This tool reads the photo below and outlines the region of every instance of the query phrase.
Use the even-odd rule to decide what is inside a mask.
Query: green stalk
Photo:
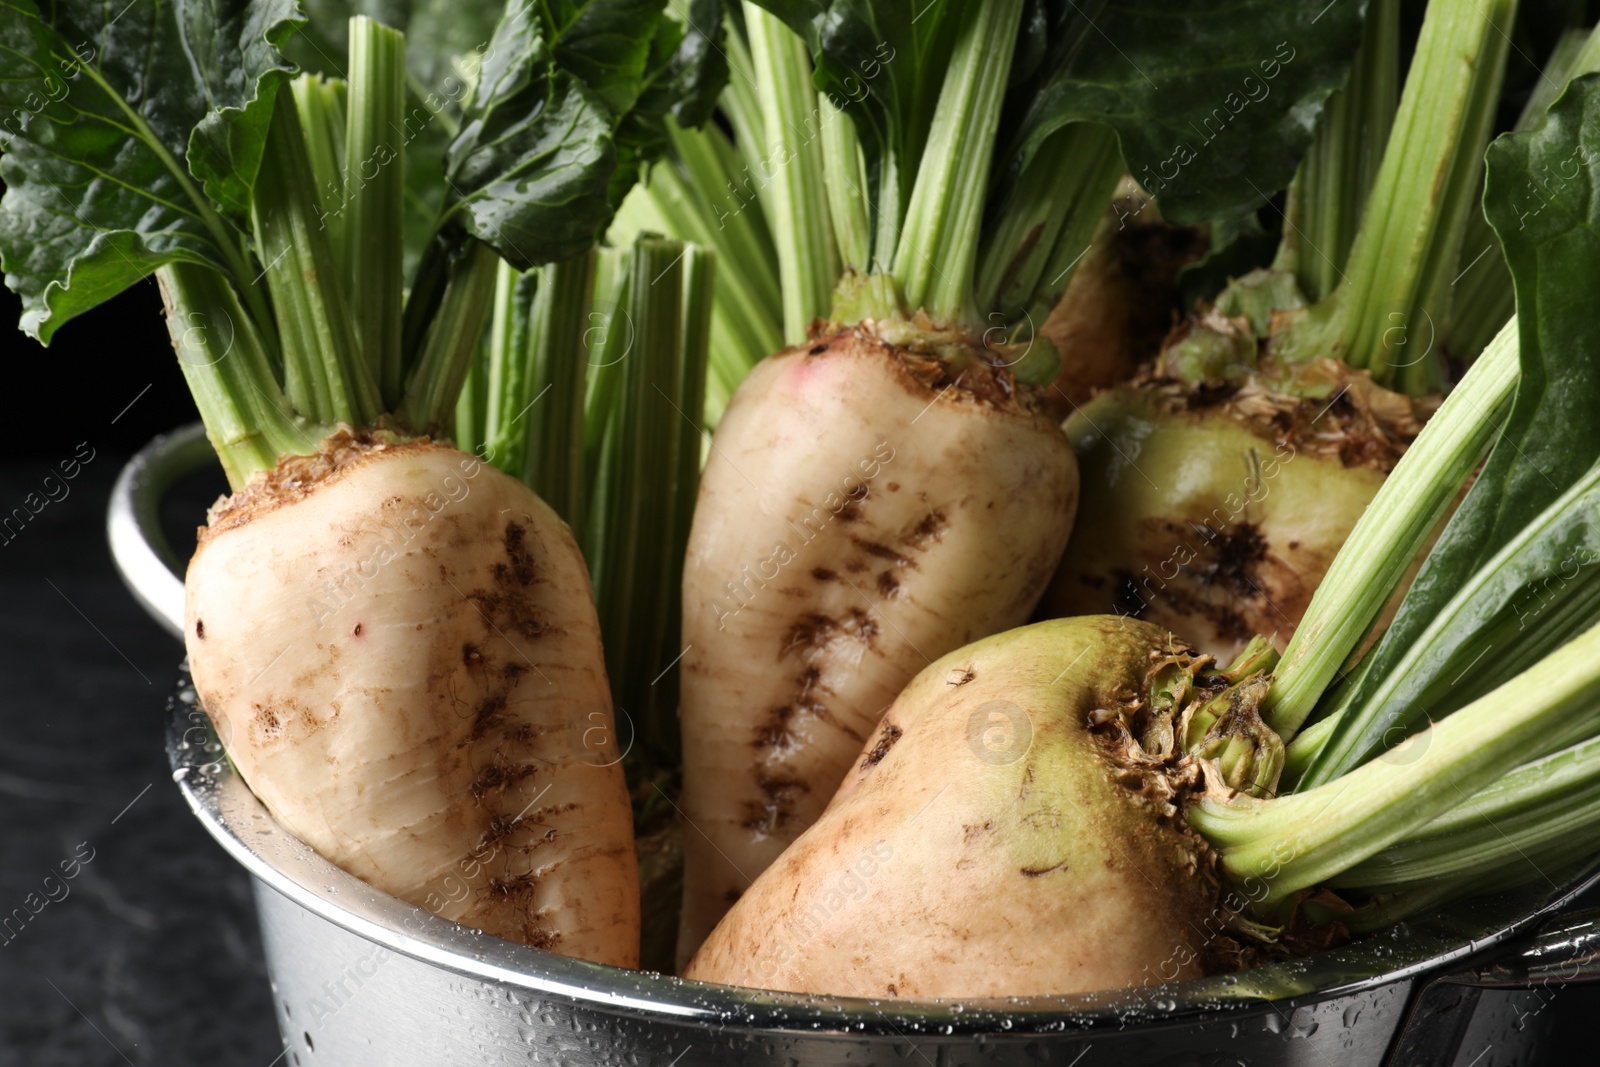
[[[876,209],[876,224],[872,245],[872,258],[876,270],[885,271],[892,279],[892,266],[898,254],[902,237],[902,220],[905,213],[904,204],[907,194],[899,175],[901,161],[896,151],[882,153],[879,163]]]
[[[1469,364],[1479,356],[1486,344],[1514,310],[1514,289],[1499,248],[1498,239],[1481,211],[1475,214],[1463,237],[1463,263],[1452,296],[1452,310],[1446,342],[1448,352],[1454,359]]]
[[[734,389],[756,363],[783,346],[782,299],[776,266],[776,254],[758,198],[743,202],[721,192],[739,170],[739,156],[724,134],[711,125],[702,130],[684,130],[668,121],[675,159],[652,167],[649,183],[627,197],[611,230],[612,240],[630,239],[642,232],[669,233],[715,251],[721,264],[712,321],[711,374],[707,384],[705,407],[708,421],[714,426]]]
[[[774,254],[754,262],[753,269],[728,278],[713,305],[708,375],[702,406],[703,417],[708,426],[715,426],[738,384],[760,359],[782,347],[781,300],[775,297],[771,305],[762,307],[750,296],[752,281],[764,272],[775,280]],[[732,237],[708,225],[709,211],[705,198],[686,185],[669,162],[654,167],[649,186],[640,188],[626,200],[610,233],[614,242],[621,236],[630,241],[642,233],[669,233],[692,239],[699,247],[711,247],[741,264]]]
[[[1318,702],[1311,725],[1303,728],[1289,744],[1281,784],[1282,792],[1314,785],[1305,778],[1316,765],[1322,751],[1337,733],[1346,715],[1357,714],[1351,710],[1355,698],[1361,690],[1375,663],[1371,656],[1363,655],[1358,661],[1326,689]]]
[[[1331,295],[1274,338],[1275,352],[1296,363],[1332,354],[1353,367],[1369,370],[1376,381],[1418,395],[1436,389],[1443,378],[1436,334],[1446,320],[1448,285],[1454,277],[1464,223],[1473,203],[1503,73],[1516,0],[1434,0],[1429,5],[1394,124],[1341,281]]]
[[[488,357],[488,342],[486,338],[471,364],[457,401],[451,438],[459,449],[486,457],[484,434],[487,405]]]
[[[346,198],[344,170],[345,119],[344,82],[307,74],[292,79],[290,84],[305,140],[308,158],[320,204],[319,225],[327,232],[329,244],[340,267],[340,277],[346,277],[345,202]]]
[[[370,426],[381,411],[376,386],[361,354],[333,253],[319,217],[321,206],[292,93],[276,95],[273,122],[253,196],[251,213],[257,249],[265,262],[264,276],[271,296],[284,361],[287,396],[297,411],[319,422]]]
[[[1500,249],[1499,241],[1481,208],[1470,213],[1463,238],[1459,273],[1454,282],[1447,347],[1454,358],[1471,363],[1514,311],[1514,286]],[[1600,35],[1574,29],[1559,39],[1514,128],[1518,133],[1543,128],[1548,108],[1572,79],[1600,69]]]
[[[419,434],[436,434],[446,432],[493,299],[498,258],[490,247],[471,237],[447,264],[442,295],[421,342],[419,355],[404,396],[396,414],[406,427]]]
[[[314,453],[326,430],[296,417],[274,378],[264,344],[229,280],[209,267],[175,262],[155,272],[166,311],[167,326],[183,373],[231,487],[239,490],[255,472],[272,469],[280,456]]]
[[[1266,702],[1265,721],[1287,741],[1293,738],[1341,667],[1360,644],[1409,565],[1499,431],[1519,377],[1517,326],[1514,319],[1452,392],[1396,466],[1361,517],[1317,589],[1281,661]]]
[[[683,337],[680,356],[683,368],[680,378],[679,406],[691,414],[702,407],[711,337],[718,257],[711,249],[689,246],[683,262]],[[673,492],[675,524],[671,558],[682,560],[686,553],[705,445],[704,440],[707,428],[701,420],[683,419],[678,424],[679,438],[677,446],[678,465]],[[681,618],[681,612],[674,610],[669,617],[676,620]],[[680,582],[672,587],[675,597],[681,590]]]
[[[937,324],[965,323],[983,329],[975,308],[973,286],[987,181],[1023,0],[992,0],[978,7],[955,44],[907,209],[905,222],[893,263],[893,276],[908,308],[925,310]]]
[[[446,235],[435,231],[421,252],[414,277],[405,298],[402,319],[402,362],[405,380],[410,381],[417,365],[429,330],[450,278],[453,260],[461,255],[461,248]]]
[[[1295,181],[1297,212],[1294,226],[1285,228],[1284,244],[1296,246],[1295,259],[1298,284],[1309,301],[1321,300],[1334,290],[1353,245],[1362,214],[1377,175],[1399,102],[1400,34],[1398,0],[1373,0],[1365,19],[1363,40],[1345,89],[1330,98]]]
[[[1440,608],[1376,686],[1364,687],[1364,703],[1344,709],[1340,732],[1315,757],[1301,785],[1326,783],[1389,746],[1396,735],[1406,734],[1426,719],[1443,718],[1550,654],[1568,635],[1594,618],[1600,599],[1600,568],[1577,566],[1578,553],[1596,553],[1590,520],[1600,500],[1600,466],[1587,471],[1470,576],[1449,603]],[[1539,585],[1525,584],[1520,569],[1530,556],[1544,557],[1550,543],[1564,544],[1574,574],[1544,572]],[[1424,691],[1400,702],[1396,694],[1420,672],[1438,671],[1441,657],[1462,666],[1454,679],[1440,673]],[[1449,636],[1461,633],[1466,619],[1478,623],[1462,636]],[[1492,624],[1481,616],[1486,610],[1497,614]]]
[[[1600,738],[1592,738],[1513,770],[1426,825],[1415,834],[1340,874],[1330,884],[1376,892],[1391,892],[1411,884],[1447,879],[1525,857],[1526,851],[1565,838],[1578,858],[1600,844]]]
[[[657,200],[677,225],[692,207],[705,229],[704,241],[686,233],[684,238],[704,248],[716,248],[721,260],[739,263],[739,278],[724,275],[718,282],[725,292],[733,284],[755,304],[751,311],[754,328],[772,341],[763,344],[761,355],[772,353],[781,345],[782,290],[777,269],[776,246],[764,212],[756,204],[744,210],[728,210],[729,205],[714,205],[707,211],[704,190],[723,188],[740,165],[738,151],[721,131],[709,123],[703,130],[685,130],[669,120],[668,125],[675,155],[684,168],[681,172],[663,167],[662,196]]]
[[[1475,17],[1492,24],[1483,37],[1486,46],[1472,54],[1478,58],[1466,77],[1475,90],[1469,94],[1458,150],[1447,173],[1429,246],[1421,260],[1413,312],[1406,322],[1408,333],[1433,346],[1424,359],[1411,356],[1412,350],[1390,343],[1387,325],[1369,324],[1363,343],[1372,345],[1374,363],[1381,358],[1397,368],[1396,380],[1407,394],[1417,396],[1438,391],[1444,382],[1444,364],[1437,335],[1448,323],[1452,282],[1456,276],[1466,223],[1473,214],[1481,212],[1480,199],[1484,151],[1491,138],[1518,0],[1503,0],[1477,7],[1478,0],[1468,0]],[[1500,18],[1484,18],[1484,10],[1499,7]],[[1351,257],[1357,269],[1363,264]]]
[[[527,323],[526,337],[518,347],[529,373],[523,406],[513,413],[508,406],[492,409],[492,416],[508,429],[507,450],[520,459],[520,475],[574,530],[583,530],[584,484],[584,406],[586,385],[585,338],[591,328],[596,257],[591,251],[541,268]]]
[[[678,667],[681,660],[682,573],[697,494],[706,426],[699,418],[679,418],[676,423],[677,438],[673,446],[676,463],[664,513],[657,517],[669,534],[659,568],[658,604],[662,607],[649,663],[667,665],[650,680],[644,707],[651,749],[674,760],[680,743],[677,722]],[[689,245],[682,260],[682,338],[679,349],[678,393],[671,406],[685,415],[703,409],[711,331],[716,253]]]
[[[1534,621],[1525,627],[1519,623],[1515,648],[1496,656],[1484,655],[1467,676],[1452,687],[1457,706],[1502,683],[1522,668],[1554,650],[1569,635],[1600,615],[1600,575],[1592,568],[1583,568],[1577,577],[1569,581],[1558,575],[1546,575],[1530,604],[1513,606],[1513,615],[1523,606]],[[1567,510],[1595,510],[1597,479],[1589,475],[1575,487],[1576,492],[1566,498]],[[1509,631],[1504,630],[1491,634],[1482,634],[1461,642],[1458,648],[1492,649]],[[1583,502],[1573,509],[1573,497],[1580,494]],[[1505,559],[1501,557],[1486,565],[1486,570]],[[1536,520],[1536,528],[1544,526]]]
[[[1217,848],[1225,870],[1259,904],[1269,905],[1334,877],[1409,836],[1501,777],[1507,769],[1540,757],[1581,731],[1591,733],[1600,727],[1600,703],[1593,696],[1600,679],[1600,627],[1594,627],[1500,687],[1395,748],[1328,784],[1271,800],[1202,801],[1188,809],[1188,822]]]
[[[532,403],[531,374],[527,350],[527,315],[539,281],[537,270],[524,275],[502,259],[496,265],[495,287],[484,358],[473,365],[475,371],[481,363],[483,374],[484,405],[478,431],[482,457],[494,467],[519,478],[527,451],[526,410]]]
[[[1046,315],[1066,290],[1074,270],[1085,254],[1125,169],[1115,134],[1109,127],[1079,122],[1052,133],[1019,179],[988,232],[977,275],[977,301],[980,312],[1000,316],[1008,323],[1041,308]]]
[[[864,272],[872,268],[870,260],[872,231],[865,160],[853,120],[833,105],[826,94],[818,94],[818,106],[821,116],[822,150],[824,178],[835,240],[846,271]]]
[[[614,326],[606,342],[607,371],[615,377],[606,390],[610,402],[594,414],[603,420],[597,470],[591,486],[593,504],[586,518],[585,555],[590,565],[599,617],[604,621],[603,642],[618,704],[644,735],[657,739],[667,727],[645,718],[661,697],[650,694],[651,681],[669,664],[658,659],[667,631],[666,609],[670,584],[683,562],[674,556],[673,486],[679,470],[680,423],[699,424],[683,409],[684,277],[685,246],[681,242],[641,237],[628,255],[618,303],[629,331],[624,342]]]
[[[1342,716],[1342,711],[1337,711],[1303,728],[1287,746],[1284,767],[1280,780],[1280,791],[1288,791],[1297,784],[1334,731]]]
[[[625,323],[613,326],[605,355],[617,372],[610,394],[612,403],[599,413],[603,420],[602,460],[593,485],[596,497],[606,500],[608,514],[591,513],[588,522],[591,567],[602,619],[627,618],[637,590],[649,588],[648,563],[639,556],[646,521],[656,536],[660,533],[655,517],[669,490],[675,462],[676,423],[683,420],[670,403],[678,392],[678,350],[681,343],[682,243],[646,237],[635,243],[627,262],[618,305]],[[632,643],[625,636],[616,649],[618,670],[631,662],[621,646]],[[626,347],[619,352],[615,344],[626,330]],[[608,640],[608,658],[614,649]]]
[[[812,88],[810,59],[805,44],[776,17],[748,1],[743,4],[766,136],[762,144],[768,154],[763,171],[775,171],[769,188],[772,218],[779,221],[774,234],[782,285],[785,340],[792,345],[804,342],[811,321],[828,316],[832,293],[840,272],[829,215],[818,123],[817,95]]]
[[[673,667],[683,649],[677,644],[683,562],[698,483],[703,427],[695,413],[701,410],[710,333],[714,253],[660,238],[641,237],[623,257],[611,251],[599,257],[595,293],[608,329],[598,334],[585,412],[590,494],[582,534],[616,700],[654,756],[670,760],[678,741]]]
[[[603,454],[610,425],[610,414],[624,385],[628,369],[628,356],[635,350],[638,339],[630,307],[634,248],[643,238],[638,238],[627,250],[608,248],[598,250],[594,287],[595,299],[594,327],[586,334],[587,379],[584,409],[585,484],[590,487],[590,505],[585,517],[585,531],[603,531],[608,507],[606,495],[598,492]],[[591,579],[600,561],[589,554]]]
[[[743,205],[752,201],[760,203],[762,215],[773,219],[770,183],[760,177],[765,154],[770,147],[763,113],[762,96],[749,45],[730,18],[725,44],[725,52],[729,65],[729,81],[719,100],[720,107],[729,120],[739,152],[735,165],[728,168],[728,179],[702,189],[727,189],[733,204]],[[706,132],[714,128],[712,124],[707,124]],[[742,174],[742,181],[735,177]]]
[[[361,350],[387,410],[400,402],[402,390],[401,333],[402,320],[405,147],[404,138],[396,136],[405,119],[405,35],[362,15],[350,19],[348,53],[349,103],[347,115],[344,186],[348,204],[343,260],[353,322]]]
[[[1353,934],[1359,936],[1386,929],[1403,920],[1425,911],[1434,911],[1457,900],[1503,892],[1528,884],[1532,870],[1556,886],[1572,884],[1577,878],[1593,871],[1593,843],[1581,835],[1573,839],[1561,840],[1530,848],[1488,867],[1480,866],[1468,873],[1404,888],[1400,892],[1380,894],[1353,912],[1327,913],[1326,921],[1339,921]],[[1317,905],[1307,902],[1306,911],[1316,922]]]

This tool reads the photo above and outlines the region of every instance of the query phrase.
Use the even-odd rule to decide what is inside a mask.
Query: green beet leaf
[[[242,216],[255,181],[275,93],[288,72],[277,47],[299,23],[293,0],[219,0],[187,5],[156,4],[106,5],[74,0],[53,4],[46,19],[29,0],[0,0],[0,38],[9,54],[9,76],[0,83],[0,106],[5,116],[0,167],[7,189],[0,211],[0,258],[8,285],[23,298],[22,329],[46,344],[60,326],[170,262],[204,263],[231,274],[242,287],[255,273],[240,250],[239,233],[225,216]]]
[[[582,3],[569,2],[543,4],[547,39],[555,41],[555,59],[559,66],[573,74],[596,94],[613,115],[622,116],[632,108],[644,86],[646,69],[663,8],[663,0],[592,0]]]
[[[697,128],[710,119],[728,76],[728,64],[722,45],[722,0],[671,0],[669,17],[662,17],[652,40],[640,93],[618,127],[619,166],[612,180],[611,202],[616,208],[638,180],[642,166],[668,153],[671,143],[668,118],[681,128]]]
[[[669,7],[672,17],[665,36],[675,44],[662,64],[652,62],[646,91],[637,110],[647,114],[667,113],[683,128],[697,128],[709,121],[729,75],[728,61],[723,46],[724,0],[671,0]]]
[[[588,248],[610,217],[609,182],[616,163],[612,114],[601,95],[558,66],[545,24],[526,9],[511,8],[502,19],[481,62],[476,85],[466,103],[464,124],[446,154],[447,181],[454,198],[445,213],[519,269],[570,257]]]
[[[476,82],[465,104],[462,125],[444,157],[450,200],[444,213],[520,269],[567,258],[589,247],[638,175],[640,167],[666,149],[666,117],[691,125],[705,122],[727,74],[717,41],[721,4],[695,0],[678,19],[664,15],[665,0],[596,0],[588,4],[510,5],[481,58]]]
[[[213,108],[198,119],[190,136],[186,156],[191,173],[202,181],[204,192],[240,220],[247,214],[254,180],[260,166],[277,87],[291,70],[280,49],[301,24],[302,16],[293,0],[260,0],[248,3],[213,3],[177,6],[180,28],[192,61],[206,74],[204,85]]]
[[[1037,4],[1032,28],[1025,18],[1024,31],[1048,42],[1034,72],[1019,83],[1014,79],[1008,111],[1017,116],[1007,133],[1024,166],[1053,132],[1074,121],[1100,122],[1116,129],[1129,172],[1161,202],[1163,216],[1183,224],[1233,213],[1285,187],[1311,142],[1313,126],[1328,96],[1344,83],[1360,39],[1363,3],[1314,0],[1150,0],[1078,4],[1069,0],[1047,0]]]

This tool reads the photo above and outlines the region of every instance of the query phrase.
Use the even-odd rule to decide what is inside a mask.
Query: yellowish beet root
[[[752,987],[862,997],[960,998],[1067,994],[1151,984],[1203,974],[1219,891],[1208,846],[1184,826],[1156,781],[1131,773],[1089,728],[1094,710],[1123,704],[1174,645],[1169,634],[1145,623],[1106,616],[1049,621],[992,637],[949,654],[921,672],[893,704],[822,817],[746,891],[688,965],[686,977]]]
[[[1352,463],[1315,447],[1318,430],[1332,431],[1333,415],[1323,416],[1304,437],[1273,432],[1224,407],[1185,409],[1150,387],[1125,387],[1100,394],[1066,423],[1083,475],[1083,515],[1093,517],[1079,523],[1042,604],[1047,615],[1062,616],[1113,612],[1143,619],[1180,634],[1226,663],[1256,634],[1271,635],[1280,649],[1287,644],[1331,561],[1383,481],[1387,466]]]

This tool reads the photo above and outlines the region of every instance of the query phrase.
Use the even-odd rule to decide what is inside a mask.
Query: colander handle
[[[217,460],[199,423],[154,438],[124,466],[113,489],[107,511],[107,532],[114,560],[123,581],[147,612],[180,640],[183,634],[184,598],[182,577],[185,567],[170,546],[160,526],[161,499],[175,481]]]
[[[1586,909],[1557,916],[1486,961],[1458,972],[1431,979],[1418,992],[1385,1060],[1385,1067],[1417,1067],[1422,1064],[1448,1064],[1470,1061],[1476,1049],[1462,1049],[1479,1008],[1497,1012],[1519,1030],[1541,1015],[1554,993],[1566,985],[1600,980],[1600,909]]]
[[[1508,953],[1479,968],[1443,979],[1457,984],[1498,989],[1531,989],[1600,981],[1600,908],[1591,908],[1556,916]]]

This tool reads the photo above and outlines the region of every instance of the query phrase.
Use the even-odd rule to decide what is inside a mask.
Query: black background
[[[0,918],[45,897],[45,879],[76,854],[94,858],[25,925],[0,933],[0,1065],[23,1067],[269,1067],[281,1053],[247,878],[194,820],[171,779],[164,749],[164,709],[182,654],[181,644],[143,614],[114,572],[103,529],[111,484],[124,460],[155,434],[197,418],[167,340],[155,285],[146,281],[64,328],[50,348],[42,348],[15,329],[21,306],[8,291],[0,297],[0,396],[8,424],[0,470],[0,515],[7,515],[75,453],[94,457],[17,535],[0,544],[0,878]],[[204,494],[192,506],[202,517]]]
[[[32,457],[50,461],[69,456],[78,442],[87,440],[96,449],[123,456],[131,455],[155,434],[198,419],[169,343],[154,279],[148,279],[64,326],[47,349],[17,330],[22,305],[10,290],[0,290],[0,364],[6,372],[0,390],[7,429],[6,459]],[[21,501],[6,501],[7,510]]]

